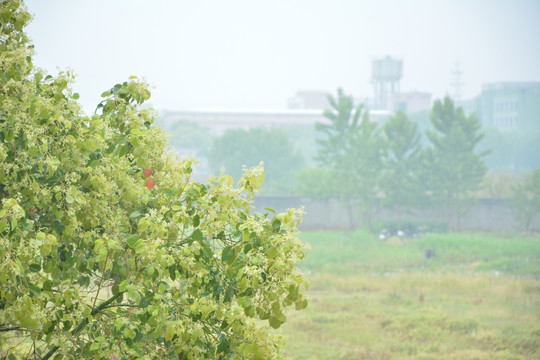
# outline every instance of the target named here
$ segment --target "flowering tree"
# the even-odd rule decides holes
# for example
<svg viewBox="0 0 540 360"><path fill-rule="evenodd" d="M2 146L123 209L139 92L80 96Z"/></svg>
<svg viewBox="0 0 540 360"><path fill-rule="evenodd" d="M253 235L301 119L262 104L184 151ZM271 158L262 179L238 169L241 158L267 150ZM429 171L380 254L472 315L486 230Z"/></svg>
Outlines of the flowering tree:
<svg viewBox="0 0 540 360"><path fill-rule="evenodd" d="M230 176L220 175L204 184L191 181L192 162L188 160L178 161L167 149L161 129L151 126L155 115L151 110L141 110L137 107L151 96L145 84L133 78L101 94L103 99L94 115L85 117L76 101L79 95L70 90L71 75L65 72L53 77L32 66L32 47L22 29L31 17L19 0L0 1L0 266L0 357L19 358L166 359L240 358L263 359L279 358L279 341L259 318L275 329L285 322L285 308L292 305L301 310L307 305L303 290L307 283L295 267L305 253L305 247L297 238L298 211L292 210L271 218L251 212L250 201L262 183L263 175L261 167L250 168L235 187Z"/></svg>

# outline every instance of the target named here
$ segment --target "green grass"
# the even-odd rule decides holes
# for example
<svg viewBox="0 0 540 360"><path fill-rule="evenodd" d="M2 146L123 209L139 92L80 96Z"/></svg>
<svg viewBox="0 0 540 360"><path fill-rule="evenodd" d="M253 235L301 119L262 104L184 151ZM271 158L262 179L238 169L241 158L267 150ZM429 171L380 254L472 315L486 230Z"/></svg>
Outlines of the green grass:
<svg viewBox="0 0 540 360"><path fill-rule="evenodd" d="M381 241L373 235L361 232L331 232L320 231L302 233L302 239L311 245L311 250L301 266L304 270L314 273L326 273L348 275L370 272L379 273L398 271L438 271L442 270L453 271L469 271L473 270L496 271L511 275L540 277L540 237L511 234L483 234L475 233L453 234L429 234L417 239L406 239L392 238L386 241ZM424 249L432 249L436 251L437 257L428 260L424 258Z"/></svg>
<svg viewBox="0 0 540 360"><path fill-rule="evenodd" d="M280 330L287 340L286 354L293 359L540 359L540 236L477 234L459 234L427 235L418 239L382 242L367 233L327 232L306 232L301 237L313 247L301 266L308 275L310 304L306 310L289 313L289 319ZM437 258L425 260L422 251L427 248L436 250Z"/></svg>

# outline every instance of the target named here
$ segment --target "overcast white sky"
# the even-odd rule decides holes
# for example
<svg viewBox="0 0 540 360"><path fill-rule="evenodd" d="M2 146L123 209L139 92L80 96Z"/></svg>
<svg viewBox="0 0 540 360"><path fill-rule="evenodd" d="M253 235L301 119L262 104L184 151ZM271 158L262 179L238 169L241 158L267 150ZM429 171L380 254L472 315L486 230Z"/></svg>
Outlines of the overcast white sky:
<svg viewBox="0 0 540 360"><path fill-rule="evenodd" d="M75 87L87 112L93 110L102 92L133 75L146 78L154 87L150 103L158 110L234 108L285 108L287 99L299 90L310 89L334 92L338 86L356 97L373 96L370 81L371 62L374 58L390 55L404 60L404 74L401 84L402 90L429 91L439 98L450 91L452 64L459 59L464 69L464 97L471 97L479 93L483 83L505 81L540 81L540 1L536 0L454 0L349 1L341 0L274 0L270 1L204 0L26 0L27 6L35 18L27 30L36 47L35 64L54 74L60 69L71 68L77 75Z"/></svg>

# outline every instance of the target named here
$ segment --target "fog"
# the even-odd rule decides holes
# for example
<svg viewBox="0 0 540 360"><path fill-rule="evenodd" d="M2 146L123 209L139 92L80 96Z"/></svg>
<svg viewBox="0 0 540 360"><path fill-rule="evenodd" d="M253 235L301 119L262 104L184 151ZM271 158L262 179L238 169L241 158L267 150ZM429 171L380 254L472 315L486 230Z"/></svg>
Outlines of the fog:
<svg viewBox="0 0 540 360"><path fill-rule="evenodd" d="M261 359L271 358L312 359L533 359L540 353L540 0L7 0L0 2L0 359L98 358ZM21 33L29 14L19 6L24 1L35 19ZM76 76L66 87L64 71Z"/></svg>
<svg viewBox="0 0 540 360"><path fill-rule="evenodd" d="M309 211L303 222L304 228L377 228L371 224L380 220L397 222L400 228L404 211L411 222L431 222L438 231L445 222L448 229L475 230L510 230L521 225L509 216L507 200L516 194L511 190L522 182L521 175L540 167L540 66L540 21L540 1L290 1L268 2L240 1L30 1L26 3L35 17L27 31L36 49L35 64L53 74L70 68L76 75L74 88L86 113L93 112L102 92L134 75L150 83L153 94L148 104L158 111L158 124L171 134L170 143L180 155L195 155L199 162L193 177L200 182L224 170L238 181L244 166L255 166L264 160L266 179L257 207L282 209L306 205ZM463 128L461 144L474 141L469 163L455 163L459 152L449 136L430 119L433 103L449 94L468 116L476 115L482 128ZM375 123L374 130L367 125L348 125L349 139L331 135L338 127L322 111L330 107L325 94L336 95L338 88L344 89L342 100L364 105ZM430 131L438 131L452 150L437 154ZM468 182L454 199L444 200L442 195L456 191L443 185L468 178ZM485 199L465 220L462 215L471 209L467 199ZM455 117L441 108L436 117L444 119ZM394 119L402 110L408 119ZM457 174L453 168L471 172L467 175ZM528 223L527 227L538 228L539 222ZM391 149L398 144L407 144L403 149ZM325 133L315 123L327 125ZM331 205L320 198L333 199ZM452 71L459 66L459 77ZM353 119L351 108L346 118ZM422 152L421 158L410 155Z"/></svg>
<svg viewBox="0 0 540 360"><path fill-rule="evenodd" d="M459 61L463 68L463 97L469 98L479 94L482 84L491 82L540 80L540 46L537 38L540 33L540 3L536 1L288 1L257 2L253 1L105 1L28 0L26 5L35 18L27 30L37 49L35 63L53 73L60 69L71 69L78 75L74 87L81 95L81 101L86 111L93 111L102 91L132 75L143 77L154 86L151 104L158 110L265 108L286 108L287 99L303 88L333 92L340 87L360 98L372 96L371 60L388 55L404 60L401 90L430 92L437 99L450 92L452 63Z"/></svg>

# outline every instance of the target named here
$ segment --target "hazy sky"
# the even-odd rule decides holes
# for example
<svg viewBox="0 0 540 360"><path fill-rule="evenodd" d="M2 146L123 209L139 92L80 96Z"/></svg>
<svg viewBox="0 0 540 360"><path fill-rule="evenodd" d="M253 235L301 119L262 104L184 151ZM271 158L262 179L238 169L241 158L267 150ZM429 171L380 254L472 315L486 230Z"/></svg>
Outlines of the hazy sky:
<svg viewBox="0 0 540 360"><path fill-rule="evenodd" d="M150 103L157 109L268 108L285 108L287 99L299 90L310 89L334 92L338 86L356 97L372 97L371 77L371 60L388 54L404 60L404 74L401 84L402 90L429 91L439 98L450 91L451 67L458 59L464 69L464 97L471 97L479 93L483 83L503 81L540 81L540 1L459 0L454 1L420 0L397 1L279 0L268 1L204 0L26 0L27 6L35 18L27 30L34 42L37 54L35 64L54 74L60 69L71 68L77 75L75 87L87 112L93 111L103 91L133 75L143 77L154 87Z"/></svg>

